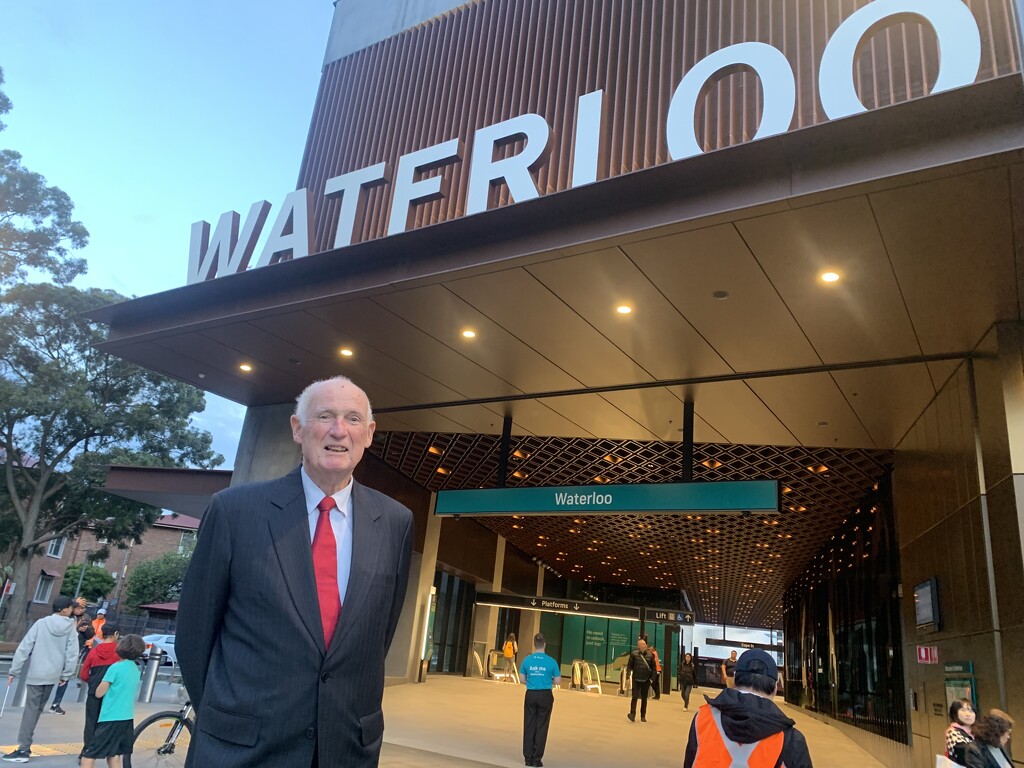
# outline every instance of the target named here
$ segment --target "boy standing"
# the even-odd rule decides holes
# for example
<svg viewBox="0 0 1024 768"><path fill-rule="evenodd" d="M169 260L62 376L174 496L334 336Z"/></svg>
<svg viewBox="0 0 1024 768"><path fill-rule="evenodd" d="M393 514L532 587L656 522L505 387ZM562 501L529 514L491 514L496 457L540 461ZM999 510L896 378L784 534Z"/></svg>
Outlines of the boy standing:
<svg viewBox="0 0 1024 768"><path fill-rule="evenodd" d="M108 768L122 768L122 755L131 754L134 740L133 703L141 677L136 661L145 651L145 643L139 635L129 634L120 639L117 644L117 655L121 660L109 667L96 691L96 698L104 699L92 741L85 745L81 765L85 768L94 768L96 758L106 758Z"/></svg>
<svg viewBox="0 0 1024 768"><path fill-rule="evenodd" d="M117 654L117 644L120 638L119 628L108 622L105 626L106 633L87 655L80 672L79 678L87 684L88 692L86 701L83 740L83 747L92 742L102 704L102 700L95 695L109 667L122 659Z"/></svg>

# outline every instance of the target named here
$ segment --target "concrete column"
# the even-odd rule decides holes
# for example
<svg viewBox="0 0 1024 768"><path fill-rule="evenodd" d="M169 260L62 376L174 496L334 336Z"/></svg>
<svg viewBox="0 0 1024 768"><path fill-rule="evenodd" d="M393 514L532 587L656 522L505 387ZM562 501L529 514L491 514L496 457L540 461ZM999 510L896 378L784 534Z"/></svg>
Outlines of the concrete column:
<svg viewBox="0 0 1024 768"><path fill-rule="evenodd" d="M533 651L532 644L534 635L540 632L541 611L523 610L521 614L519 643L520 647L520 658ZM539 597L543 595L545 569L538 564L537 569L537 582L535 594Z"/></svg>
<svg viewBox="0 0 1024 768"><path fill-rule="evenodd" d="M485 652L493 649L496 640L498 608L491 606L483 606L477 605L474 612L472 636L473 644L482 643L486 646ZM477 584L477 589L483 591L500 592L502 588L502 575L504 563L506 541L503 536L498 536L494 561L494 567L492 581ZM486 659L482 660L486 666Z"/></svg>
<svg viewBox="0 0 1024 768"><path fill-rule="evenodd" d="M231 481L232 486L284 476L298 465L301 459L301 447L292 440L290 418L294 410L293 403L270 406L253 407L247 408Z"/></svg>
<svg viewBox="0 0 1024 768"><path fill-rule="evenodd" d="M422 554L413 552L411 561L407 592L394 639L386 660L385 670L388 677L401 677L411 682L417 679L420 662L421 646L427 618L426 613L435 576L442 519L433 514L437 494L432 494Z"/></svg>

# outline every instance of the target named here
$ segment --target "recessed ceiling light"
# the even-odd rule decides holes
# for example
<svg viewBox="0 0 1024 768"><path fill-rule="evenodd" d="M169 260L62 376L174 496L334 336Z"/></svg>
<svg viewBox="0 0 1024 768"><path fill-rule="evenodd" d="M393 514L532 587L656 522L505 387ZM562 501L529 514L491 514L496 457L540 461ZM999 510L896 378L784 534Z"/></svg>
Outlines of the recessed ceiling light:
<svg viewBox="0 0 1024 768"><path fill-rule="evenodd" d="M439 467L435 469L438 474L446 475L450 473L451 472L447 469L443 467Z"/></svg>
<svg viewBox="0 0 1024 768"><path fill-rule="evenodd" d="M725 290L716 290L710 295L717 300L724 300L730 297L730 293Z"/></svg>
<svg viewBox="0 0 1024 768"><path fill-rule="evenodd" d="M525 479L529 476L528 473L527 473L520 471L516 471L512 473L513 477L515 477L521 479Z"/></svg>
<svg viewBox="0 0 1024 768"><path fill-rule="evenodd" d="M828 465L821 464L808 466L806 469L810 472L817 474L821 474L825 473L829 471Z"/></svg>
<svg viewBox="0 0 1024 768"><path fill-rule="evenodd" d="M475 338L477 334L474 330L466 329L462 331L462 337L469 339Z"/></svg>
<svg viewBox="0 0 1024 768"><path fill-rule="evenodd" d="M444 454L444 450L440 448L432 445L428 447L428 453L439 456Z"/></svg>
<svg viewBox="0 0 1024 768"><path fill-rule="evenodd" d="M243 363L238 366L241 371L248 373L253 370L253 366L247 363Z"/></svg>
<svg viewBox="0 0 1024 768"><path fill-rule="evenodd" d="M523 460L530 458L531 454L527 452L520 449L515 450L512 455L515 458Z"/></svg>
<svg viewBox="0 0 1024 768"><path fill-rule="evenodd" d="M348 348L342 348L338 351L340 355L346 357L350 357L354 354L352 350Z"/></svg>
<svg viewBox="0 0 1024 768"><path fill-rule="evenodd" d="M714 459L708 459L700 463L705 467L711 469L715 469L719 468L724 465L721 462Z"/></svg>
<svg viewBox="0 0 1024 768"><path fill-rule="evenodd" d="M621 463L623 459L621 457L617 457L611 454L608 454L603 457L603 460L609 463L616 464Z"/></svg>
<svg viewBox="0 0 1024 768"><path fill-rule="evenodd" d="M829 422L825 420L822 420L817 422L817 426L820 427L827 427L829 424Z"/></svg>
<svg viewBox="0 0 1024 768"><path fill-rule="evenodd" d="M621 305L616 308L616 311L620 314L626 315L632 313L633 309L627 305Z"/></svg>
<svg viewBox="0 0 1024 768"><path fill-rule="evenodd" d="M821 281L828 283L834 283L840 281L840 275L833 271L827 271L821 274Z"/></svg>

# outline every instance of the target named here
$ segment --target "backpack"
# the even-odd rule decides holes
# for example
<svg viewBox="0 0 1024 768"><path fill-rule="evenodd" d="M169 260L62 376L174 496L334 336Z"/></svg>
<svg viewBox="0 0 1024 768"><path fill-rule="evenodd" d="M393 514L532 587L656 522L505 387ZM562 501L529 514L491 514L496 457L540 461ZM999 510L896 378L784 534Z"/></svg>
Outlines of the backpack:
<svg viewBox="0 0 1024 768"><path fill-rule="evenodd" d="M503 649L503 654L505 658L513 658L515 655L515 650L514 643L510 640L504 644Z"/></svg>

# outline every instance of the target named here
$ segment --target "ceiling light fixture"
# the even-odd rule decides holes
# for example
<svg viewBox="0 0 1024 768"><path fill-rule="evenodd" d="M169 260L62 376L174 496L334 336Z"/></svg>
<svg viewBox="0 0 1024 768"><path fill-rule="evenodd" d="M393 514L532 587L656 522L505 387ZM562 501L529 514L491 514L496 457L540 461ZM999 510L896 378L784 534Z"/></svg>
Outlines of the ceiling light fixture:
<svg viewBox="0 0 1024 768"><path fill-rule="evenodd" d="M729 298L730 294L727 290L717 290L712 292L712 297L717 300L724 300Z"/></svg>
<svg viewBox="0 0 1024 768"><path fill-rule="evenodd" d="M252 364L247 363L243 363L238 366L240 370L246 373L252 372L253 368Z"/></svg>
<svg viewBox="0 0 1024 768"><path fill-rule="evenodd" d="M464 338L469 339L475 338L477 334L474 330L470 329L464 329L461 334Z"/></svg>
<svg viewBox="0 0 1024 768"><path fill-rule="evenodd" d="M350 357L354 354L352 350L348 348L343 348L339 350L339 354L344 357Z"/></svg>
<svg viewBox="0 0 1024 768"><path fill-rule="evenodd" d="M633 310L631 306L625 305L621 305L616 308L616 310L619 314L626 315L630 314Z"/></svg>
<svg viewBox="0 0 1024 768"><path fill-rule="evenodd" d="M821 281L828 283L834 283L840 281L840 276L837 272L833 271L827 271L821 274Z"/></svg>

